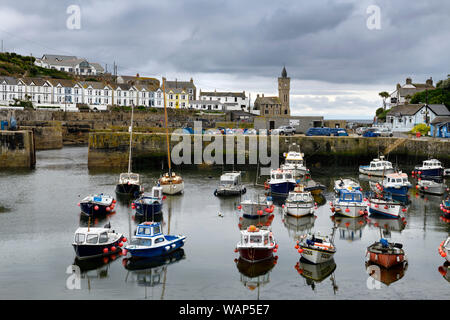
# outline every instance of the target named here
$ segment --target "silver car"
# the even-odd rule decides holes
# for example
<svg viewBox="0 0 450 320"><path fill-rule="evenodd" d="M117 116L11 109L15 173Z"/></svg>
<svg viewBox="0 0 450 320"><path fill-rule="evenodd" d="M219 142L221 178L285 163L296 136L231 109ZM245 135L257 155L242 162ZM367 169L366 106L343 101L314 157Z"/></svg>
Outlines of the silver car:
<svg viewBox="0 0 450 320"><path fill-rule="evenodd" d="M381 128L376 128L378 129L374 132L377 133L381 136L384 137L392 137L393 135L393 131L386 127L379 127Z"/></svg>

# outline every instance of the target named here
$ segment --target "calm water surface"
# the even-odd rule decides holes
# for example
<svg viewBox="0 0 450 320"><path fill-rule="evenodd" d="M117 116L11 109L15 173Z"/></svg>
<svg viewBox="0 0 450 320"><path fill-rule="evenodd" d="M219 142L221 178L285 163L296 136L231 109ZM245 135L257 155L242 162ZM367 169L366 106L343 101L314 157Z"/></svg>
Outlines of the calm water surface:
<svg viewBox="0 0 450 320"><path fill-rule="evenodd" d="M261 273L259 277L250 278L244 267L239 270L235 260L239 255L233 251L239 239L239 215L235 212L240 198L218 199L213 193L221 173L221 169L182 170L186 188L183 196L169 196L164 205L163 219L164 231L188 236L183 253L167 258L158 265L149 265L140 270L127 270L123 264L123 257L81 266L81 289L69 290L66 286L66 281L70 275L65 272L74 262L75 254L71 244L74 232L80 224L80 215L77 203L89 193L103 192L113 195L119 172L92 172L87 169L87 147L37 152L37 167L33 170L0 173L0 299L259 299L447 299L450 287L450 283L437 271L444 263L437 250L439 243L449 235L450 226L440 220L439 196L416 196L416 190L410 190L411 203L404 226L400 221L335 220L340 224L335 239L337 250L333 264L320 268L306 268L301 276L295 268L300 256L294 248L296 237L309 229L329 233L333 223L329 203L333 198L332 184L334 179L341 176L357 177L357 164L352 168L332 168L312 169L313 178L327 186L326 201L316 212L316 218L296 219L283 217L280 207L274 211L272 230L279 244L277 264L267 263L258 266L253 271ZM398 269L381 275L384 282L377 288L369 289L364 257L367 246L379 239L380 231L377 226L387 226L392 230L386 235L390 241L403 243L409 262L405 270ZM116 213L97 223L99 227L110 221L113 228L129 237L136 227L129 204L118 202ZM263 192L263 187L253 187L255 172L245 172L244 179L247 184L247 195ZM159 170L141 171L146 189L150 189L160 174ZM307 280L303 275L317 274L317 281ZM367 191L369 182L361 181Z"/></svg>

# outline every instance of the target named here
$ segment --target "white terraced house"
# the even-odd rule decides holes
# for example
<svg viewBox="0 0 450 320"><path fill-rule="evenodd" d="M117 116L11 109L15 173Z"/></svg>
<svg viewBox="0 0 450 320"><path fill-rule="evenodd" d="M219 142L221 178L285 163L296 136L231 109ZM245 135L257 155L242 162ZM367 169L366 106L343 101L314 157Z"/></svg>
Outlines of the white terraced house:
<svg viewBox="0 0 450 320"><path fill-rule="evenodd" d="M225 111L237 111L239 110L248 111L249 107L249 99L250 98L246 97L245 91L241 92L216 92L218 91L210 92L204 92L200 91L200 100L204 100L209 101L217 100L222 103Z"/></svg>
<svg viewBox="0 0 450 320"><path fill-rule="evenodd" d="M18 89L19 88L17 79L16 79L12 77L8 77L4 76L6 77L0 77L0 105L5 106L7 106L14 103L14 99L18 99L19 94Z"/></svg>
<svg viewBox="0 0 450 320"><path fill-rule="evenodd" d="M93 110L107 110L106 106L112 104L113 100L113 89L111 86L101 82L87 81L81 82L83 90L83 103L91 106Z"/></svg>
<svg viewBox="0 0 450 320"><path fill-rule="evenodd" d="M123 106L131 106L131 99L130 90L131 86L127 84L123 83L125 84L118 84L114 86L114 90L113 103L114 105Z"/></svg>
<svg viewBox="0 0 450 320"><path fill-rule="evenodd" d="M194 101L189 101L189 108L199 110L204 110L223 111L224 109L224 104L222 103L218 100L192 100Z"/></svg>
<svg viewBox="0 0 450 320"><path fill-rule="evenodd" d="M154 103L155 107L160 108L164 108L163 93L162 89L158 87L154 93Z"/></svg>
<svg viewBox="0 0 450 320"><path fill-rule="evenodd" d="M29 97L30 101L34 104L51 104L53 96L53 87L51 83L47 80L39 78L21 78L25 85L25 93L27 97Z"/></svg>
<svg viewBox="0 0 450 320"><path fill-rule="evenodd" d="M82 75L98 75L104 73L104 69L100 64L96 63L89 63L86 59L80 58L75 57L77 56L56 55L44 54L41 59L36 59L34 63L38 66L49 69L53 69L72 73Z"/></svg>

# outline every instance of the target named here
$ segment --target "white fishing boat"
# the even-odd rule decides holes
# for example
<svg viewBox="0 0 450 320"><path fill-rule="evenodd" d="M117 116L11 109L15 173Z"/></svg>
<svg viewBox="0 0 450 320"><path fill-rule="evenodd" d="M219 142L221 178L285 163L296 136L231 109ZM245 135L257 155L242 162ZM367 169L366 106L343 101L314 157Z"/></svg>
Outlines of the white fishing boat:
<svg viewBox="0 0 450 320"><path fill-rule="evenodd" d="M384 191L389 192L393 195L402 196L407 195L408 191L411 187L411 184L408 179L408 175L400 171L396 173L391 173L386 175L380 184Z"/></svg>
<svg viewBox="0 0 450 320"><path fill-rule="evenodd" d="M444 177L450 177L450 168L446 168L445 170L444 168L444 174L443 172Z"/></svg>
<svg viewBox="0 0 450 320"><path fill-rule="evenodd" d="M271 197L268 197L262 194L261 194L251 199L246 199L242 201L238 207L244 218L251 219L263 218L273 213L274 207Z"/></svg>
<svg viewBox="0 0 450 320"><path fill-rule="evenodd" d="M334 190L336 194L339 194L340 190L346 190L349 188L351 188L355 190L361 190L360 183L354 179L350 178L341 178L337 180L335 180L334 185Z"/></svg>
<svg viewBox="0 0 450 320"><path fill-rule="evenodd" d="M435 195L443 195L445 192L447 187L442 178L433 178L435 179L430 178L424 179L425 178L420 178L419 180L418 178L418 183L416 187L420 192Z"/></svg>
<svg viewBox="0 0 450 320"><path fill-rule="evenodd" d="M382 176L386 175L390 173L394 173L395 171L393 167L391 162L384 160L384 156L380 156L380 158L375 159L371 161L369 165L363 165L359 167L359 171L360 173L372 176Z"/></svg>
<svg viewBox="0 0 450 320"><path fill-rule="evenodd" d="M297 217L313 214L314 213L315 203L314 199L312 195L309 191L304 191L304 187L302 185L298 185L293 189L295 190L290 192L285 202L286 203L282 205L282 209L284 213Z"/></svg>
<svg viewBox="0 0 450 320"><path fill-rule="evenodd" d="M285 170L290 170L295 178L300 178L306 175L309 171L306 167L304 163L304 159L303 158L304 154L299 151L290 151L282 155L285 157L285 162L280 167L280 169Z"/></svg>
<svg viewBox="0 0 450 320"><path fill-rule="evenodd" d="M341 190L339 194L332 203L331 210L336 213L349 217L354 218L362 216L365 214L367 207L367 199L364 198L362 192L356 189L357 190L350 188Z"/></svg>
<svg viewBox="0 0 450 320"><path fill-rule="evenodd" d="M246 188L242 183L241 172L237 171L227 172L221 175L219 184L218 188L214 192L214 196L234 196L243 194L246 192Z"/></svg>
<svg viewBox="0 0 450 320"><path fill-rule="evenodd" d="M393 199L391 194L387 193L383 195L377 194L376 196L369 198L369 202L368 205L370 214L382 215L391 218L399 218L402 212L406 213L407 209L401 202Z"/></svg>
<svg viewBox="0 0 450 320"><path fill-rule="evenodd" d="M168 123L166 102L165 85L165 79L163 76L163 85L162 85L164 101L165 123L166 134L167 154L168 168L169 168L168 172L163 175L163 176L159 178L158 183L162 188L162 192L165 194L172 195L179 194L184 192L184 182L183 178L179 175L175 174L171 169L171 161L170 146L168 128Z"/></svg>
<svg viewBox="0 0 450 320"><path fill-rule="evenodd" d="M333 232L331 237L324 235L322 235L318 232L301 236L297 243L296 248L300 254L301 257L314 264L319 264L331 260L336 252L336 248L333 242L335 228L333 228Z"/></svg>

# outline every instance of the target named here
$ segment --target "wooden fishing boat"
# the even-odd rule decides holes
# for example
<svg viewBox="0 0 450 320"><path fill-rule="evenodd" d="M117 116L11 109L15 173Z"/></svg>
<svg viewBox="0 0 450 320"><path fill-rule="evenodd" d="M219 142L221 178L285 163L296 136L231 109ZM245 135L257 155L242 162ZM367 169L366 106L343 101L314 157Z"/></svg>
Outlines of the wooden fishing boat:
<svg viewBox="0 0 450 320"><path fill-rule="evenodd" d="M248 261L252 262L256 262L272 258L273 256L273 252L276 252L278 247L271 231L267 229L258 228L252 224L250 227L245 230L241 230L241 240L237 243L235 251L239 253L241 258Z"/></svg>
<svg viewBox="0 0 450 320"><path fill-rule="evenodd" d="M366 255L367 259L372 262L381 266L387 269L391 267L404 262L406 258L405 253L403 249L403 245L399 243L390 243L385 239L383 238L379 241L374 243L367 248Z"/></svg>
<svg viewBox="0 0 450 320"><path fill-rule="evenodd" d="M387 217L394 218L399 218L402 212L406 213L407 209L402 203L398 201L393 199L389 193L385 193L383 194L377 194L373 197L370 197L368 205L370 214L382 215Z"/></svg>
<svg viewBox="0 0 450 320"><path fill-rule="evenodd" d="M295 247L298 251L302 257L311 263L316 264L322 263L332 259L336 252L336 248L333 242L335 227L333 227L333 232L331 237L324 235L322 235L318 232L305 235L301 236L297 243Z"/></svg>

